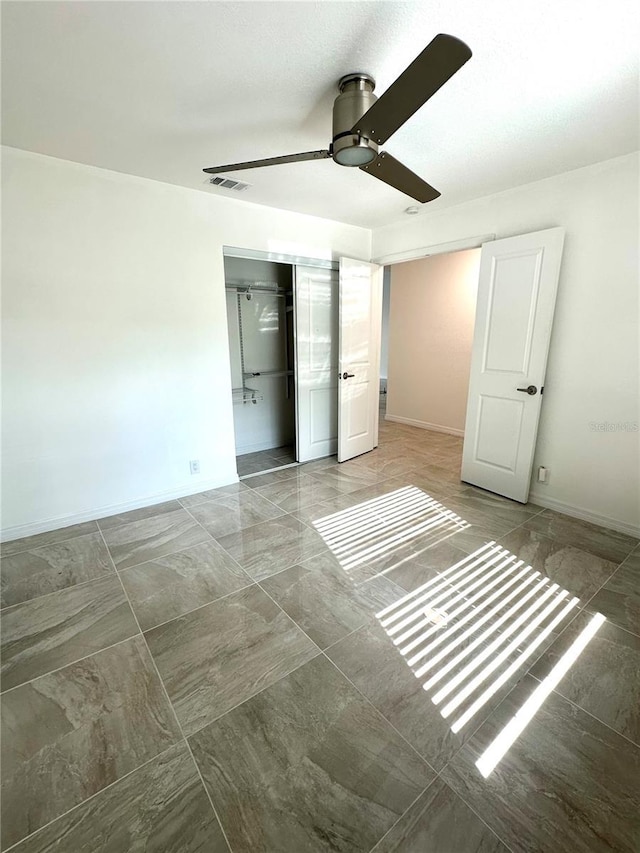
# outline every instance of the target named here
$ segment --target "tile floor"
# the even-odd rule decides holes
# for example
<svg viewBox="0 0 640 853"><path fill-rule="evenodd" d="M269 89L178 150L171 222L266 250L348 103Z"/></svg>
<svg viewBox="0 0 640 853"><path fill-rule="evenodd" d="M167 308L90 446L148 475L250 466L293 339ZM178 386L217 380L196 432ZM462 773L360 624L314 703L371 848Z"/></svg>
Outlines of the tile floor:
<svg viewBox="0 0 640 853"><path fill-rule="evenodd" d="M240 455L236 457L237 468L239 476L243 477L269 470L276 469L295 463L296 459L295 454L295 449L290 446L276 448Z"/></svg>
<svg viewBox="0 0 640 853"><path fill-rule="evenodd" d="M5 544L2 549L2 851L75 853L142 851L146 853L360 851L422 853L590 853L640 850L640 547L637 540L530 505L522 506L459 483L460 439L382 421L380 448L341 466L332 458L249 478L232 486ZM451 663L455 679L490 655L493 644L476 630L462 642L461 628L482 613L509 618L504 601L489 611L488 569L480 567L480 590L461 589L451 574L477 565L476 551L492 540L520 566L559 600L580 600L526 660L520 640L505 658L511 673L464 727L454 732L386 624L408 602L422 601L431 644L442 646L443 631L458 632L460 663ZM607 620L487 779L474 763L590 623L596 611ZM450 609L443 625L433 595L425 609L424 588L457 592L461 616ZM493 642L504 646L514 629L507 620Z"/></svg>

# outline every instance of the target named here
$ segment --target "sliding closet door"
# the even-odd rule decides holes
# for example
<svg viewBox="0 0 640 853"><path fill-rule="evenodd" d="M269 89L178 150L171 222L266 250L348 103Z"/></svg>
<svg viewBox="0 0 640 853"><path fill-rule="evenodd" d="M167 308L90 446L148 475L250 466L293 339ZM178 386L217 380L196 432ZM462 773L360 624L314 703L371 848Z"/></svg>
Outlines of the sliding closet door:
<svg viewBox="0 0 640 853"><path fill-rule="evenodd" d="M338 346L338 272L329 269L295 266L295 289L296 393L297 397L296 414L297 460L303 462L331 455L337 451Z"/></svg>

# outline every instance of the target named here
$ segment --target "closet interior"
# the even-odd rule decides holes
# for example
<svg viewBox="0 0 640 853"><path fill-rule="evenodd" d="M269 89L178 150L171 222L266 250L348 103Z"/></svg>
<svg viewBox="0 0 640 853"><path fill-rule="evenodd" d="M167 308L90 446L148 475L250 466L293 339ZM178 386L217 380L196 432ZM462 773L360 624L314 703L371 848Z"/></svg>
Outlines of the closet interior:
<svg viewBox="0 0 640 853"><path fill-rule="evenodd" d="M242 477L296 463L296 429L293 295L294 267L288 264L234 257L225 257L225 281L231 369L234 421L238 474Z"/></svg>

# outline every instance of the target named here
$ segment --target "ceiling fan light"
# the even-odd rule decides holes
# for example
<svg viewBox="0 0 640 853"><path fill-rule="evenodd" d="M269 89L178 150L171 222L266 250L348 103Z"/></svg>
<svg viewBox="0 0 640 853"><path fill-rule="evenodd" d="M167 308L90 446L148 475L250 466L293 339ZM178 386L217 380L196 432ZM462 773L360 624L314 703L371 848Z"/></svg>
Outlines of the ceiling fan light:
<svg viewBox="0 0 640 853"><path fill-rule="evenodd" d="M373 161L377 156L377 152L367 146L357 145L342 148L334 153L334 160L341 165L348 166L363 166Z"/></svg>

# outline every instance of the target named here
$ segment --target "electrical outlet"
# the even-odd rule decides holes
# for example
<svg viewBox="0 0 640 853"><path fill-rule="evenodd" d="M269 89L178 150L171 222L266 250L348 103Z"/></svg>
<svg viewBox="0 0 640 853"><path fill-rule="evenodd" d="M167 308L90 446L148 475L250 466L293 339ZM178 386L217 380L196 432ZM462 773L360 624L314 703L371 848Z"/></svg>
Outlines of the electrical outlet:
<svg viewBox="0 0 640 853"><path fill-rule="evenodd" d="M190 460L189 464L190 468L190 472L192 475L200 473L200 460Z"/></svg>
<svg viewBox="0 0 640 853"><path fill-rule="evenodd" d="M544 483L544 484L548 483L550 473L548 468L542 466L538 467L538 472L537 481L540 483Z"/></svg>

